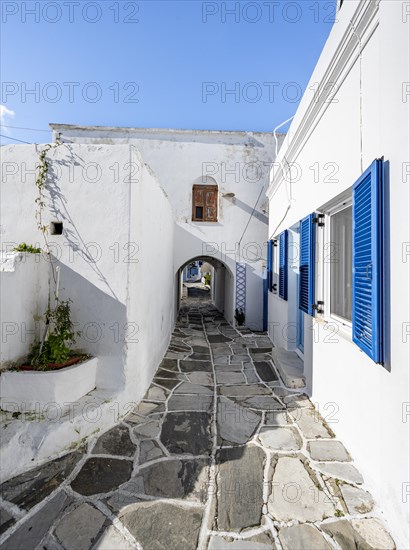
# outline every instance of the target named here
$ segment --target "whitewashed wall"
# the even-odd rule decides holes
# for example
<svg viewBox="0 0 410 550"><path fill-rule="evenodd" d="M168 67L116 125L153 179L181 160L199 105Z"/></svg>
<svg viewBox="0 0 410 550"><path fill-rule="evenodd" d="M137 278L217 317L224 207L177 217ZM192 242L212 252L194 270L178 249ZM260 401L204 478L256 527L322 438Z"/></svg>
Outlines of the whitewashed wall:
<svg viewBox="0 0 410 550"><path fill-rule="evenodd" d="M174 268L175 272L188 261L204 254L213 256L226 264L235 277L235 261L241 261L247 264L247 298L246 324L254 329L262 329L263 315L263 303L262 280L264 267L266 263L267 213L267 202L264 191L269 183L269 168L275 155L274 134L261 133L128 129L114 128L80 127L65 125L52 125L54 135L63 141L81 143L135 143L145 159L154 170L170 201L176 223L174 242ZM219 186L218 223L192 222L192 185L199 182L202 176L212 177ZM234 296L226 298L225 311L228 320L232 322L235 306ZM256 213L249 225L238 250L237 245L256 204ZM236 193L234 198L223 198L223 193ZM228 280L231 291L235 289L235 281ZM283 139L283 135L278 135L279 144Z"/></svg>
<svg viewBox="0 0 410 550"><path fill-rule="evenodd" d="M127 297L128 322L132 323L131 329L138 324L137 342L130 341L127 345L127 393L135 400L139 400L151 382L156 369L165 354L174 325L176 312L175 283L173 260L173 251L174 219L169 201L164 191L157 182L149 165L144 163L140 154L135 146L131 146L132 152L131 161L141 165L141 178L138 184L131 186L131 216L130 233L138 244L138 262L130 264L128 299Z"/></svg>
<svg viewBox="0 0 410 550"><path fill-rule="evenodd" d="M46 196L44 222L62 221L64 225L63 236L49 236L52 251L61 267L60 297L72 299L72 317L81 335L76 342L78 346L99 357L97 387L113 394L129 394L136 402L142 397L167 347L174 320L173 268L172 255L174 221L169 203L150 169L144 163L137 149L128 145L64 145L50 152L51 166L50 176L54 182ZM2 149L2 244L15 243L42 244L34 217L36 190L33 170L38 158L38 146L9 146ZM154 284L152 268L156 264L161 264L161 280ZM17 301L25 299L27 293L36 292L34 281L32 286L24 287ZM130 163L138 168L137 173L130 176Z"/></svg>
<svg viewBox="0 0 410 550"><path fill-rule="evenodd" d="M339 334L330 339L324 325L305 315L305 371L313 401L317 402L325 417L333 410L331 427L346 444L361 468L401 548L408 548L409 500L409 419L405 412L409 402L409 344L404 332L409 320L408 311L410 283L408 266L410 259L402 255L409 233L409 175L404 174L409 161L409 141L408 128L410 97L403 97L403 87L409 80L409 15L406 22L402 3L382 0L378 10L376 2L356 1L344 2L335 25L317 65L278 159L299 164L301 177L291 185L292 203L284 221L280 223L289 203L285 187L279 171L272 175L273 182L270 189L270 236L277 235L352 185L373 160L382 156L389 162L390 182L390 307L391 319L390 366L386 368L376 364L353 344L350 337ZM284 302L274 295L269 296L269 319L272 327L276 322L274 342L293 350L295 343L284 340L280 332L294 314L294 304ZM321 107L314 100L310 87L327 79L336 85L335 101ZM328 162L334 163L339 169L332 182L324 179L332 172L324 168ZM296 294L295 279L289 278L289 294ZM319 168L319 180L314 182L314 162ZM358 35L363 43L361 56L358 47ZM351 29L351 20L356 27L356 36ZM362 163L360 131L362 126Z"/></svg>
<svg viewBox="0 0 410 550"><path fill-rule="evenodd" d="M19 253L10 253L2 257L0 272L0 307L1 329L1 353L0 368L6 368L17 361L24 359L30 350L32 344L40 338L41 326L36 319L44 313L47 307L48 297L49 262L44 260L44 256L39 254Z"/></svg>

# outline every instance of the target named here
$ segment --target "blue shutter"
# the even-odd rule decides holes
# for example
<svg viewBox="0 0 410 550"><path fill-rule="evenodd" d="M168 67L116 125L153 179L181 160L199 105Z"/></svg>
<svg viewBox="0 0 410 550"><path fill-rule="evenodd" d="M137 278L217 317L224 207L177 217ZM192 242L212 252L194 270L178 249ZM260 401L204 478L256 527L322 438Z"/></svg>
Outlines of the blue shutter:
<svg viewBox="0 0 410 550"><path fill-rule="evenodd" d="M273 271L273 240L268 240L267 245L267 282L268 290L272 293Z"/></svg>
<svg viewBox="0 0 410 550"><path fill-rule="evenodd" d="M288 231L286 230L280 234L279 239L279 289L278 293L281 298L285 300L289 299L288 298Z"/></svg>
<svg viewBox="0 0 410 550"><path fill-rule="evenodd" d="M316 244L315 237L315 225L314 221L315 215L314 213L301 220L300 225L300 265L299 288L299 309L314 317L315 289L315 248Z"/></svg>
<svg viewBox="0 0 410 550"><path fill-rule="evenodd" d="M376 159L353 186L353 248L352 337L354 342L377 363L383 363L383 216L383 162Z"/></svg>

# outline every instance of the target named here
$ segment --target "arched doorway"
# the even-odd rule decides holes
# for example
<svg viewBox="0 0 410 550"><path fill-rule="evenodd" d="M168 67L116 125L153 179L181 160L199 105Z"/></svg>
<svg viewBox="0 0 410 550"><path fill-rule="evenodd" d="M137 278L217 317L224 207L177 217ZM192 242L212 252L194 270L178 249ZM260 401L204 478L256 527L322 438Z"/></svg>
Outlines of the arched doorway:
<svg viewBox="0 0 410 550"><path fill-rule="evenodd" d="M210 256L197 256L185 262L179 269L177 274L178 290L178 294L177 307L178 311L183 303L194 302L210 302L223 314L228 322L232 323L234 316L234 276L230 268L223 262ZM193 277L188 276L193 273Z"/></svg>

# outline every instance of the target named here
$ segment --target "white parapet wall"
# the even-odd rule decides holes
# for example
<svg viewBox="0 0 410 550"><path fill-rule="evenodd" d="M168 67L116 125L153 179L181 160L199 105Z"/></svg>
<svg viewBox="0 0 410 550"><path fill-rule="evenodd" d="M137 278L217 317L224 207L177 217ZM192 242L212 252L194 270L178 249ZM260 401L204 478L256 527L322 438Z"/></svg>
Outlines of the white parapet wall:
<svg viewBox="0 0 410 550"><path fill-rule="evenodd" d="M90 358L80 363L60 369L49 371L8 371L3 373L1 377L0 394L0 405L2 409L13 413L36 412L41 412L50 407L55 408L62 412L66 412L72 404L90 392L95 389L98 359Z"/></svg>
<svg viewBox="0 0 410 550"><path fill-rule="evenodd" d="M43 254L22 253L9 251L18 243L5 243L3 238L3 244L8 252L2 253L0 259L0 306L1 328L1 350L0 371L22 360L27 356L34 341L39 339L41 326L38 318L46 312L49 292L50 264L48 257Z"/></svg>

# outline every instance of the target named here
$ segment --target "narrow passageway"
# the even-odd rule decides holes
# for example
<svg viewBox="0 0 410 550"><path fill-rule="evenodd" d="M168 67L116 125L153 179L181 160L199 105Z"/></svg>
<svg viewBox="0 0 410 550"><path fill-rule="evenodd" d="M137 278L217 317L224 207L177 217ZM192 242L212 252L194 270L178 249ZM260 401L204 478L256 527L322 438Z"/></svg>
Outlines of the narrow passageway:
<svg viewBox="0 0 410 550"><path fill-rule="evenodd" d="M211 303L211 289L201 283L189 283L185 282L184 285L187 289L187 297L181 299L181 305L186 304L192 305L197 301L203 301Z"/></svg>
<svg viewBox="0 0 410 550"><path fill-rule="evenodd" d="M4 483L1 487L4 511L2 548L92 549L119 549L142 548L146 550L225 549L262 549L394 548L394 543L374 513L372 496L362 488L363 480L342 443L336 440L330 428L315 410L307 396L284 389L271 360L271 342L265 335L239 334L209 302L192 296L183 300L178 320L167 352L143 401L114 428L88 443L84 449L75 451Z"/></svg>

